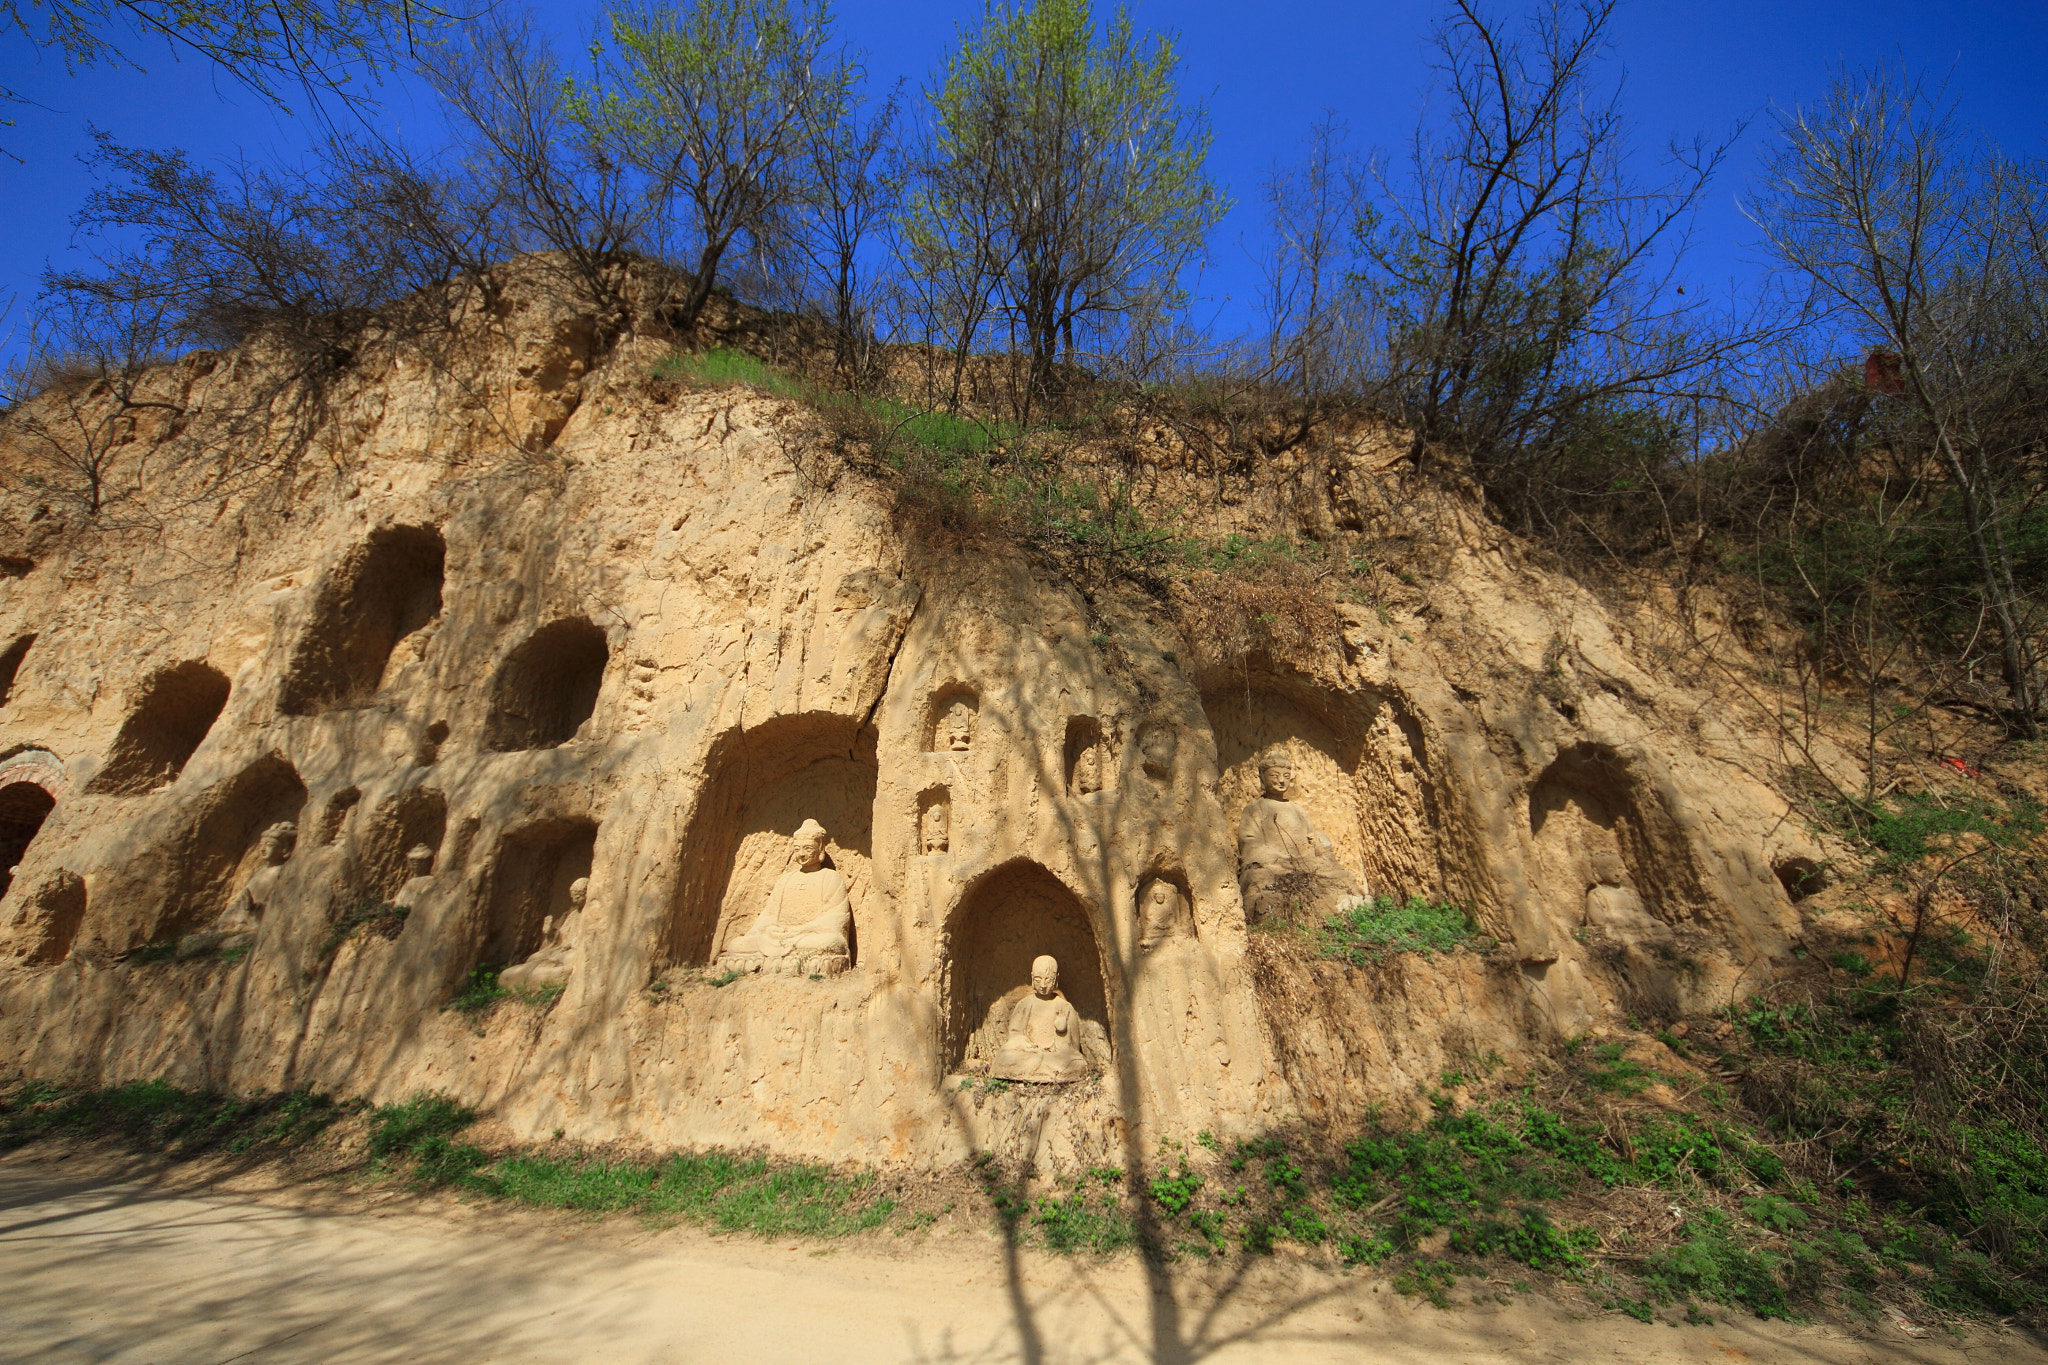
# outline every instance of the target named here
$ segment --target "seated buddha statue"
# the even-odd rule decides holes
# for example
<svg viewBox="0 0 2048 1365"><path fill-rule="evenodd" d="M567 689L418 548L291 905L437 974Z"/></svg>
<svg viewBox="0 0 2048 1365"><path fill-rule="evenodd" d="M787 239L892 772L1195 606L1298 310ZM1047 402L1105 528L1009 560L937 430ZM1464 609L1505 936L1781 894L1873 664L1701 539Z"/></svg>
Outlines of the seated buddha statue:
<svg viewBox="0 0 2048 1365"><path fill-rule="evenodd" d="M260 836L260 863L214 925L180 940L182 952L211 948L221 952L254 944L264 912L275 898L277 886L283 875L283 866L294 853L297 830L292 821L271 824Z"/></svg>
<svg viewBox="0 0 2048 1365"><path fill-rule="evenodd" d="M1031 976L1031 993L1020 998L1012 1008L1002 1046L990 1061L990 1077L1040 1083L1073 1081L1085 1077L1092 1070L1080 1047L1083 1021L1058 989L1057 961L1043 954L1034 960Z"/></svg>
<svg viewBox="0 0 2048 1365"><path fill-rule="evenodd" d="M571 960L588 890L588 879L579 877L571 883L568 892L569 907L560 917L548 916L543 922L541 946L523 962L506 968L499 976L500 985L509 990L529 990L550 985L566 985L572 973L573 965Z"/></svg>
<svg viewBox="0 0 2048 1365"><path fill-rule="evenodd" d="M827 832L817 821L807 819L791 838L794 865L775 882L762 911L747 930L726 939L716 966L729 971L836 975L850 965L849 935L852 925L849 890L843 874L826 859Z"/></svg>
<svg viewBox="0 0 2048 1365"><path fill-rule="evenodd" d="M1297 909L1312 909L1324 914L1342 911L1366 897L1363 886L1337 861L1331 841L1316 829L1306 810L1288 798L1293 784L1293 764L1285 750L1276 746L1263 755L1258 763L1262 795L1245 805L1239 827L1239 876L1247 920L1254 922Z"/></svg>

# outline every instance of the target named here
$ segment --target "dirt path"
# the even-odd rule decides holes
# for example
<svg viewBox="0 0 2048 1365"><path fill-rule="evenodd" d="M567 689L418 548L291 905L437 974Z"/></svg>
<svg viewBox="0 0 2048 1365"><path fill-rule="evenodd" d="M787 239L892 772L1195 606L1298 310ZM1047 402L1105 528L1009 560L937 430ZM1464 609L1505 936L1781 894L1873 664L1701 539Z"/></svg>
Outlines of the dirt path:
<svg viewBox="0 0 2048 1365"><path fill-rule="evenodd" d="M1743 1315L1709 1328L1647 1325L1526 1294L1444 1312L1394 1296L1378 1279L1276 1258L1256 1263L1245 1277L1178 1269L1171 1281L1151 1285L1134 1258L1094 1266L1025 1253L1013 1268L999 1240L977 1234L785 1245L519 1210L238 1179L230 1188L193 1189L172 1181L13 1159L0 1164L0 1359L47 1362L663 1362L1018 1362L1071 1365L1151 1361L1196 1363L1596 1361L1856 1365L1873 1362L2048 1364L2048 1355L2014 1335L1911 1338L1891 1326L1861 1337L1826 1328L1760 1323Z"/></svg>

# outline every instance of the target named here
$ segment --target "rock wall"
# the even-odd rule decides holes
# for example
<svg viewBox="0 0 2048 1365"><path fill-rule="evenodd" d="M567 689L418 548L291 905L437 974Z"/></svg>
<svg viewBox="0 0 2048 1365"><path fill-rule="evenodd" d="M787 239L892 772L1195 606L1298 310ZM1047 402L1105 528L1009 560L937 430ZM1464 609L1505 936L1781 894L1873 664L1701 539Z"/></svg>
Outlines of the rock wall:
<svg viewBox="0 0 2048 1365"><path fill-rule="evenodd" d="M302 471L280 504L224 493L146 534L94 528L22 493L6 497L0 604L0 860L0 1058L18 1072L105 1081L151 1076L242 1090L308 1086L386 1101L430 1088L491 1109L518 1133L671 1145L752 1144L823 1158L939 1164L1006 1143L1055 1162L1150 1154L1159 1138L1356 1118L1370 1102L1407 1097L1460 1057L1545 1046L1617 1013L1671 1018L1739 995L1790 948L1797 922L1772 862L1811 851L1757 767L1706 757L1672 719L1698 703L1638 667L1597 603L1483 545L1454 553L1424 620L1347 607L1342 632L1296 657L1209 658L1148 598L1081 594L1016 554L948 551L898 527L887 486L840 465L801 408L736 390L648 397L644 357L535 308L500 344L499 424L545 456L448 439L474 388L398 357L360 374L333 419L335 460ZM1346 969L1252 941L1237 880L1237 822L1275 747L1294 758L1297 802L1367 889L1469 903L1496 950ZM727 977L720 952L761 913L803 820L818 820L852 903L847 971ZM1039 952L1059 957L1063 992L1101 1050L1098 1081L1008 1094L978 1081ZM472 1015L445 1008L475 967L522 961L567 925L569 979L559 1000ZM172 946L247 920L248 953L179 955ZM1355 460L1329 498L1354 503L1383 472ZM263 859L263 831L288 821L298 842L274 870ZM1567 669L1575 703L1530 685ZM206 363L185 361L161 382L199 385ZM408 877L407 851L426 846L431 874Z"/></svg>

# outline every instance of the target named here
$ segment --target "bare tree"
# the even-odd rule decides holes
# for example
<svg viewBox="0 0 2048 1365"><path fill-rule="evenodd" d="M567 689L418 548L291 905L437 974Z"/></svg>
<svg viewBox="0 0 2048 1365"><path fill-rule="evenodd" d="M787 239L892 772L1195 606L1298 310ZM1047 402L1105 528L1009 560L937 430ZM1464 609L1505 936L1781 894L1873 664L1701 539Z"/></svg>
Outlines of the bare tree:
<svg viewBox="0 0 2048 1365"><path fill-rule="evenodd" d="M421 66L449 109L475 178L490 186L490 197L509 219L501 233L504 246L513 250L547 249L556 252L592 304L621 324L625 304L613 268L621 254L645 244L657 210L655 200L582 117L566 90L566 76L530 15L504 13L466 25L459 40L430 49Z"/></svg>
<svg viewBox="0 0 2048 1365"><path fill-rule="evenodd" d="M1741 332L1703 325L1703 305L1684 301L1677 269L1687 220L1728 146L1699 140L1670 147L1668 179L1650 184L1635 177L1618 85L1600 79L1615 0L1545 0L1517 33L1468 0L1456 0L1436 36L1443 115L1425 114L1399 177L1384 176L1358 279L1385 332L1385 393L1415 428L1418 454L1436 442L1467 456L1498 506L1529 532L1557 530L1577 499L1641 495L1636 469L1617 487L1616 468L1667 461L1673 441L1664 408L1708 383L1717 362L1746 345Z"/></svg>
<svg viewBox="0 0 2048 1365"><path fill-rule="evenodd" d="M1358 357L1346 354L1356 343L1357 296L1347 275L1366 208L1364 165L1345 147L1346 131L1333 115L1327 115L1312 128L1306 157L1299 163L1271 170L1262 188L1273 238L1272 254L1266 259L1264 298L1269 372L1276 380L1308 397L1358 380Z"/></svg>
<svg viewBox="0 0 2048 1365"><path fill-rule="evenodd" d="M867 246L896 211L902 180L891 160L900 112L900 87L867 114L858 109L855 87L850 83L820 93L805 105L806 193L792 243L833 325L836 369L851 383L865 378L865 350L873 335L874 279L863 258Z"/></svg>
<svg viewBox="0 0 2048 1365"><path fill-rule="evenodd" d="M2014 166L1959 129L1940 91L1880 68L1838 74L1821 103L1779 115L1780 140L1750 211L1781 260L1809 282L1820 317L1857 353L1868 351L1888 440L1933 458L1953 491L1976 576L1980 623L1964 653L1988 630L1995 639L2014 731L2038 734L2041 700L2036 626L2015 576L2013 493L2037 501L2042 486L2039 423L2048 412L2041 377L2048 354L2048 226L2038 170Z"/></svg>
<svg viewBox="0 0 2048 1365"><path fill-rule="evenodd" d="M288 109L282 88L296 84L311 100L325 95L347 103L363 101L361 72L400 62L422 37L446 21L468 19L468 11L410 0L30 0L25 14L21 0L0 0L0 29L13 28L38 47L61 54L68 70L107 65L143 69L133 50L108 35L118 25L166 42L171 52L198 55L276 107ZM20 95L0 84L0 102L20 102Z"/></svg>

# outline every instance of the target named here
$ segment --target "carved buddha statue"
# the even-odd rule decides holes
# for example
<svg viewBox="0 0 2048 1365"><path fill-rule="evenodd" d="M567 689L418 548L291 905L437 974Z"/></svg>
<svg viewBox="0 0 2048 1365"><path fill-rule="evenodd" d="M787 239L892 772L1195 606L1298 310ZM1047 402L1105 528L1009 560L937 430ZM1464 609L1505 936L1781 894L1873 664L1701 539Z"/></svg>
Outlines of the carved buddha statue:
<svg viewBox="0 0 2048 1365"><path fill-rule="evenodd" d="M283 866L294 853L297 827L291 821L274 823L264 830L259 840L260 864L230 902L226 912L208 929L186 937L185 943L190 948L209 946L223 951L253 945L265 910L274 899Z"/></svg>
<svg viewBox="0 0 2048 1365"><path fill-rule="evenodd" d="M929 855L947 852L949 848L950 832L950 813L948 805L942 801L932 805L923 813L922 852Z"/></svg>
<svg viewBox="0 0 2048 1365"><path fill-rule="evenodd" d="M1258 761L1262 795L1244 806L1239 829L1239 876L1247 918L1253 921L1286 912L1295 901L1311 904L1325 912L1342 910L1364 898L1364 887L1337 861L1331 841L1316 829L1306 810L1288 798L1293 784L1293 763L1284 749L1275 746Z"/></svg>
<svg viewBox="0 0 2048 1365"><path fill-rule="evenodd" d="M1164 876L1152 878L1141 890L1138 907L1141 934L1139 942L1140 950L1148 952L1170 939L1186 934L1188 917L1185 908L1185 899L1179 887Z"/></svg>
<svg viewBox="0 0 2048 1365"><path fill-rule="evenodd" d="M1057 961L1043 954L1034 960L1031 977L1032 994L1022 996L1011 1010L1002 1047L990 1062L991 1077L1040 1083L1073 1081L1087 1076L1091 1068L1080 1047L1083 1021L1058 989Z"/></svg>
<svg viewBox="0 0 2048 1365"><path fill-rule="evenodd" d="M520 964L508 967L500 974L499 981L506 989L527 990L549 985L566 985L573 971L572 957L589 886L588 878L576 878L568 889L569 908L559 917L549 916L543 922L541 946Z"/></svg>
<svg viewBox="0 0 2048 1365"><path fill-rule="evenodd" d="M848 885L843 875L826 860L827 832L817 821L807 819L791 838L792 856L797 865L781 874L760 914L746 931L726 939L717 964L722 970L836 974L848 968L850 958L849 935L852 923Z"/></svg>
<svg viewBox="0 0 2048 1365"><path fill-rule="evenodd" d="M972 748L976 717L976 709L963 700L954 703L947 711L942 722L940 733L941 744L946 751L965 752Z"/></svg>

